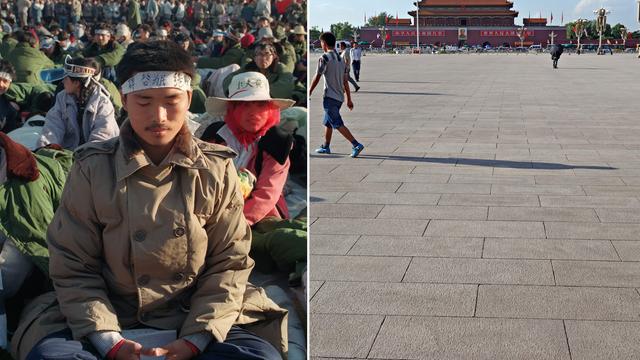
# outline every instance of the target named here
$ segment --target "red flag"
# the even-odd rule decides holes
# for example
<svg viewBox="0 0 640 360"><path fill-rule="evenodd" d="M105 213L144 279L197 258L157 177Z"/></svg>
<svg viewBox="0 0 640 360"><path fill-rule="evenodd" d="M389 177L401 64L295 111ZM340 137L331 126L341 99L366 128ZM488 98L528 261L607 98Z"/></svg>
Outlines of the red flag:
<svg viewBox="0 0 640 360"><path fill-rule="evenodd" d="M391 38L391 36L389 32L387 32L386 35L386 41L389 41Z"/></svg>
<svg viewBox="0 0 640 360"><path fill-rule="evenodd" d="M397 11L396 18L396 26L398 26L399 20L398 16L398 12Z"/></svg>

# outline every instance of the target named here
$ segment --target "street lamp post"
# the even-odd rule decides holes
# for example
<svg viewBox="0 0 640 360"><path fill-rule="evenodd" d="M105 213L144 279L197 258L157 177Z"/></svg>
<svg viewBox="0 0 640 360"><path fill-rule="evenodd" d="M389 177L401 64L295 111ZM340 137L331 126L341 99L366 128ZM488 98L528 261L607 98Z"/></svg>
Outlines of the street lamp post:
<svg viewBox="0 0 640 360"><path fill-rule="evenodd" d="M581 40L582 36L586 33L586 25L588 24L588 20L584 19L577 19L575 23L573 30L574 33L577 38L577 54L579 55L581 52Z"/></svg>
<svg viewBox="0 0 640 360"><path fill-rule="evenodd" d="M602 49L602 43L603 35L606 29L606 24L607 16L605 16L611 12L609 11L604 8L599 8L601 9L594 10L594 14L598 15L597 16L596 22L597 28L599 34L599 38L598 55L599 55L603 54Z"/></svg>
<svg viewBox="0 0 640 360"><path fill-rule="evenodd" d="M623 52L626 47L626 41L628 34L628 32L626 28L625 27L621 27L620 29L620 33L623 43Z"/></svg>

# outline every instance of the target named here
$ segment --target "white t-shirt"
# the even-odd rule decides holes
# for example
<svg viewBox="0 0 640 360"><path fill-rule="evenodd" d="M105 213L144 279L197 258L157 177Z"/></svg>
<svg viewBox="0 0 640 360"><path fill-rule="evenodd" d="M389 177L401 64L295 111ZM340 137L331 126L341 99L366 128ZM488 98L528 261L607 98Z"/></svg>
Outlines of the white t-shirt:
<svg viewBox="0 0 640 360"><path fill-rule="evenodd" d="M218 130L217 134L224 139L226 145L236 152L238 156L234 158L234 164L237 170L243 169L247 167L253 155L257 149L257 141L251 144L247 147L241 144L233 134L230 128L225 124Z"/></svg>
<svg viewBox="0 0 640 360"><path fill-rule="evenodd" d="M351 51L351 60L354 61L361 61L362 55L362 49L358 47L356 48L352 48Z"/></svg>

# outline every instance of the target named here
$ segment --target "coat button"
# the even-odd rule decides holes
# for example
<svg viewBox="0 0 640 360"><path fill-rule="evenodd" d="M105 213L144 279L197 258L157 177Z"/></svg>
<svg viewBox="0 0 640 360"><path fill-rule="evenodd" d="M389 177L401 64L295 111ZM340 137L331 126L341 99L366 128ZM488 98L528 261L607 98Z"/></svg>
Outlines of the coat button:
<svg viewBox="0 0 640 360"><path fill-rule="evenodd" d="M176 282L182 282L185 278L185 277L184 273L179 272L179 273L174 274L173 280Z"/></svg>
<svg viewBox="0 0 640 360"><path fill-rule="evenodd" d="M174 236L177 237L181 237L185 235L185 229L183 227L179 227L175 229L174 230Z"/></svg>
<svg viewBox="0 0 640 360"><path fill-rule="evenodd" d="M138 283L140 286L144 286L148 284L150 280L150 277L147 275L143 275L138 278Z"/></svg>
<svg viewBox="0 0 640 360"><path fill-rule="evenodd" d="M138 242L141 242L145 240L146 238L146 232L143 230L139 230L134 233L134 240Z"/></svg>

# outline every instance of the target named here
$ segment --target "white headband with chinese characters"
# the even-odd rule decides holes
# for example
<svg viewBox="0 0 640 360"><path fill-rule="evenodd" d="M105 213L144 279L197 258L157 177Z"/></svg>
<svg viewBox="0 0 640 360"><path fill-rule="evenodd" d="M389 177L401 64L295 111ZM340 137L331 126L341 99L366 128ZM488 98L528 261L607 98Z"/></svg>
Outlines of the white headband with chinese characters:
<svg viewBox="0 0 640 360"><path fill-rule="evenodd" d="M111 34L112 33L108 30L105 29L95 30L95 35L103 35L110 36Z"/></svg>
<svg viewBox="0 0 640 360"><path fill-rule="evenodd" d="M191 91L191 77L185 73L170 71L149 71L137 73L122 84L121 89L122 94L125 95L134 92L150 89L163 88L176 88L185 91Z"/></svg>
<svg viewBox="0 0 640 360"><path fill-rule="evenodd" d="M12 81L12 77L11 74L10 74L6 72L0 72L0 79L6 79L4 80Z"/></svg>
<svg viewBox="0 0 640 360"><path fill-rule="evenodd" d="M96 69L89 67L72 64L70 62L72 59L68 54L65 59L64 69L65 73L65 76L80 78L88 78L95 75Z"/></svg>

